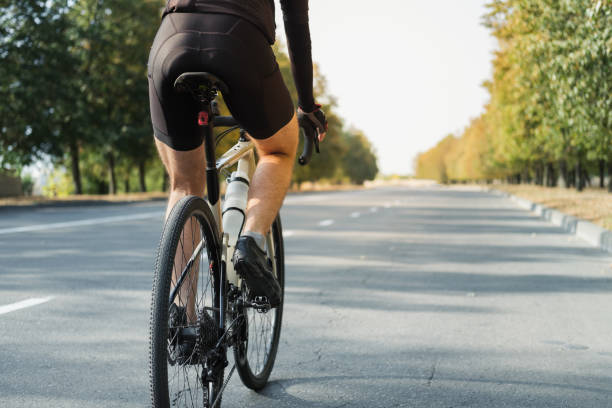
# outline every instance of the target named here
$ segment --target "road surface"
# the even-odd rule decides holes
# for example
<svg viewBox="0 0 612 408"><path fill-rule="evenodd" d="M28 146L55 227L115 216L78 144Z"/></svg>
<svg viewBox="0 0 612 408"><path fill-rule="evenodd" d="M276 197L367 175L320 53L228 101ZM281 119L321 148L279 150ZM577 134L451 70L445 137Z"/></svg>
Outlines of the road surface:
<svg viewBox="0 0 612 408"><path fill-rule="evenodd" d="M258 394L244 388L236 375L226 390L223 407L306 407L484 407L612 407L612 257L516 207L509 199L478 191L398 186L359 191L295 195L289 196L282 211L285 232L287 278L286 301L281 344L269 387ZM148 405L148 318L154 256L161 229L163 202L127 204L0 209L0 407L142 407Z"/></svg>

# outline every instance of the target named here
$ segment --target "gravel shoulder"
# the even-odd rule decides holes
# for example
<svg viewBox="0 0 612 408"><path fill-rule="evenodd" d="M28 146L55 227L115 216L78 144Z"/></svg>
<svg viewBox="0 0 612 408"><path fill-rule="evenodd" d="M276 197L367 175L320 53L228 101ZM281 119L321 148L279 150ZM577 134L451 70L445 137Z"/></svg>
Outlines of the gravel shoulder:
<svg viewBox="0 0 612 408"><path fill-rule="evenodd" d="M586 189L580 193L572 189L558 188L553 188L530 185L502 185L493 185L494 188L528 200L560 211L564 213L593 223L609 230L612 230L612 194L604 190L596 189Z"/></svg>

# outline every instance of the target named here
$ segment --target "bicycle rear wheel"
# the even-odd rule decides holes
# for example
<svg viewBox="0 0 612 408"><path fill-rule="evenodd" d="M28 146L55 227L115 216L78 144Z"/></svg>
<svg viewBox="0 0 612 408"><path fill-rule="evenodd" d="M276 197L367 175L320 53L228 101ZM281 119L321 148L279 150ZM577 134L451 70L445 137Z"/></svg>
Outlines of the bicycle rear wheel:
<svg viewBox="0 0 612 408"><path fill-rule="evenodd" d="M266 249L267 254L282 290L280 306L263 313L251 307L244 307L241 312L243 320L242 337L234 348L234 354L237 370L244 385L254 390L259 390L265 386L272 371L278 347L281 329L284 297L284 249L280 216L276 217L267 240ZM248 290L242 281L244 298Z"/></svg>
<svg viewBox="0 0 612 408"><path fill-rule="evenodd" d="M221 266L219 238L213 216L207 203L199 197L190 196L182 199L174 207L165 224L158 251L153 288L150 323L150 380L152 407L210 407L223 380L222 371L215 381L210 381L206 373L206 352L214 347L219 337L221 290Z"/></svg>

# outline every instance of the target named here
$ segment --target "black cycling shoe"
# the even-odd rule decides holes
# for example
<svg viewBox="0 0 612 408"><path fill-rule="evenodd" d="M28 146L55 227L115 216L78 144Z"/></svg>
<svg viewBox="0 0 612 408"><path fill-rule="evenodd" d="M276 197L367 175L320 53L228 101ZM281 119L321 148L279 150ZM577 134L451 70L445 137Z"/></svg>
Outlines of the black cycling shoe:
<svg viewBox="0 0 612 408"><path fill-rule="evenodd" d="M281 288L273 273L272 267L269 263L267 255L264 251L262 251L253 238L249 236L240 236L237 242L232 260L236 271L246 282L249 292L249 297L252 299L260 297L266 297L271 307L279 306L281 299Z"/></svg>

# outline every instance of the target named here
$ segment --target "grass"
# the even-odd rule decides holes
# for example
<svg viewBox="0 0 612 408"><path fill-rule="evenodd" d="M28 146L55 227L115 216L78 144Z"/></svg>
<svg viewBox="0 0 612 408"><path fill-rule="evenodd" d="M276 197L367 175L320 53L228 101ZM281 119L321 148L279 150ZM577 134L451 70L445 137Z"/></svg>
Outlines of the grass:
<svg viewBox="0 0 612 408"><path fill-rule="evenodd" d="M508 185L504 184L493 186L497 189L548 207L556 209L564 213L593 223L607 229L612 230L612 193L599 189L586 189L582 192L578 192L574 189L544 187L532 185Z"/></svg>
<svg viewBox="0 0 612 408"><path fill-rule="evenodd" d="M0 207L5 206L27 206L41 204L43 204L77 202L89 202L93 201L104 202L125 202L144 201L165 198L167 197L167 193L159 192L153 192L149 193L134 193L111 195L73 195L62 197L28 196L18 197L0 198Z"/></svg>
<svg viewBox="0 0 612 408"><path fill-rule="evenodd" d="M157 199L166 199L169 193L159 192L151 192L149 193L133 193L110 195L72 195L60 197L30 196L0 198L0 207L5 206L29 206L42 204L67 203L92 202L128 202L145 201ZM294 185L289 191L293 193L319 191L328 191L349 190L362 189L367 187L350 184L314 183L304 182L299 190ZM221 188L222 195L225 190L225 183Z"/></svg>

